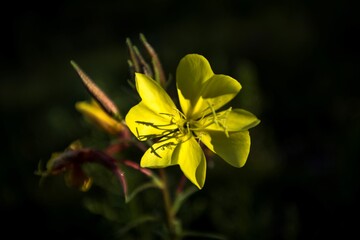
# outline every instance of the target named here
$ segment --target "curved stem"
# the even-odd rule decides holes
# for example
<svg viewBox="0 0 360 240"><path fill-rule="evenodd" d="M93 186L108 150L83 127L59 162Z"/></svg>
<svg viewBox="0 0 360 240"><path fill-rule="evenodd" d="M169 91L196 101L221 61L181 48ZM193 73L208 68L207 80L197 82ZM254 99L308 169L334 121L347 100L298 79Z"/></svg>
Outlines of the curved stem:
<svg viewBox="0 0 360 240"><path fill-rule="evenodd" d="M173 210L173 203L170 196L168 182L165 170L166 169L160 168L159 173L161 180L161 189L163 197L164 205L167 221L167 225L169 232L169 239L174 240L181 240L181 234L178 230L176 224L176 218L175 214ZM130 132L128 128L124 133L125 138L140 150L145 152L147 149L143 142L139 142L130 138ZM124 161L124 164L133 168L137 169L141 172L146 175L157 179L150 170L146 169L142 169L139 165L131 161Z"/></svg>
<svg viewBox="0 0 360 240"><path fill-rule="evenodd" d="M166 174L165 169L161 168L160 170L159 168L160 174L160 176L163 182L163 184L162 193L165 206L165 210L167 219L167 223L169 231L170 239L172 240L176 240L180 239L179 235L176 228L176 218L173 211L172 210L172 202L169 191L167 178Z"/></svg>
<svg viewBox="0 0 360 240"><path fill-rule="evenodd" d="M176 193L177 195L183 192L185 184L186 184L187 180L187 179L184 174L181 176L181 178L177 188Z"/></svg>

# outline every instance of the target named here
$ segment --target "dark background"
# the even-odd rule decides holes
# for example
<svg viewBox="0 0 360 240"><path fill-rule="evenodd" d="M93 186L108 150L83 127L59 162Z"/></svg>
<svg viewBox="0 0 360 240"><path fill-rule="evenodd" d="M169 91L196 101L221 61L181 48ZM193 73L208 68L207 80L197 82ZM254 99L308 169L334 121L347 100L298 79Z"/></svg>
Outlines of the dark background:
<svg viewBox="0 0 360 240"><path fill-rule="evenodd" d="M359 29L359 15L349 1L227 1L177 1L155 0L150 1L111 1L90 3L86 1L62 1L54 3L18 3L2 8L1 24L0 81L1 135L0 198L1 233L39 239L114 239L112 224L99 215L90 213L83 205L83 193L66 187L61 177L53 178L43 187L39 186L39 177L33 174L39 161L47 162L52 152L63 150L71 141L90 133L88 127L74 107L75 102L89 98L69 62L72 58L82 66L113 99L124 113L137 99L128 96L128 101L123 100L126 95L126 81L129 76L126 62L128 57L125 41L128 36L139 46L138 33L143 33L158 52L167 73L174 74L179 60L187 53L199 53L208 58L215 72L233 76L242 83L243 88L235 102L257 115L262 123L252 130L252 147L248 162L243 169L234 169L218 160L213 169L209 169L205 188L193 196L192 201L198 207L190 206L181 213L187 228L223 233L231 239L325 239L331 236L343 239L352 234L358 235L359 170L360 102L358 91L359 71L359 39L354 35Z"/></svg>

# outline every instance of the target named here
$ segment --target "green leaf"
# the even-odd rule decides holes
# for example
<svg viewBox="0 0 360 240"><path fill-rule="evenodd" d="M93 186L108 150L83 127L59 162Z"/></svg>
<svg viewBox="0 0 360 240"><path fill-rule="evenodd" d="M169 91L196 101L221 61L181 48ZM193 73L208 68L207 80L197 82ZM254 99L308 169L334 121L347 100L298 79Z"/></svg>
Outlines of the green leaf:
<svg viewBox="0 0 360 240"><path fill-rule="evenodd" d="M155 183L151 182L147 183L141 185L136 188L129 194L128 195L126 198L126 203L128 203L138 194L144 191L145 190L152 188L159 188L159 185Z"/></svg>
<svg viewBox="0 0 360 240"><path fill-rule="evenodd" d="M175 216L181 207L184 202L194 193L198 191L198 189L192 186L186 189L186 190L182 192L177 195L173 204L172 210L171 210L174 216Z"/></svg>
<svg viewBox="0 0 360 240"><path fill-rule="evenodd" d="M108 220L113 221L119 221L121 218L121 213L115 210L115 209L108 198L101 199L97 199L86 197L88 198L84 198L83 203L85 208L89 211L94 214L97 214L102 216Z"/></svg>
<svg viewBox="0 0 360 240"><path fill-rule="evenodd" d="M154 222L159 220L156 217L147 215L143 215L133 220L128 222L128 224L127 224L118 231L116 235L119 237L121 237L123 236L130 231L135 228L141 225L150 222Z"/></svg>

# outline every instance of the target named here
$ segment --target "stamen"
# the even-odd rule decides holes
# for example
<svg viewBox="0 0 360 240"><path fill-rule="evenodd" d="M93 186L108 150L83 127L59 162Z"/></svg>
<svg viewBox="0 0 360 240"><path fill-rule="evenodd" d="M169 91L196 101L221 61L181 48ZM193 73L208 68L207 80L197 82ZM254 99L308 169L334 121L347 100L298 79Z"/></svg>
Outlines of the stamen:
<svg viewBox="0 0 360 240"><path fill-rule="evenodd" d="M156 129L163 130L167 130L169 129L164 128L163 127L174 125L174 123L155 125L155 124L151 122L139 121L135 121L136 123L141 124L152 127Z"/></svg>
<svg viewBox="0 0 360 240"><path fill-rule="evenodd" d="M163 113L159 113L159 115L163 115L170 118L168 124L156 124L152 122L142 121L134 121L139 124L159 130L159 133L151 134L140 134L138 128L136 128L137 138L141 141L150 141L154 142L158 145L155 149L152 143L150 148L152 153L154 153L157 157L162 158L157 152L158 149L164 149L169 147L171 148L188 140L192 137L192 133L190 129L191 123L186 120L186 116L182 112L177 109L175 109L179 116L178 118L173 115L175 114Z"/></svg>
<svg viewBox="0 0 360 240"><path fill-rule="evenodd" d="M217 120L216 112L212 105L213 104L208 103L210 102L208 100L207 102L212 113L214 118L213 119L216 125L219 126L219 124Z"/></svg>
<svg viewBox="0 0 360 240"><path fill-rule="evenodd" d="M200 144L202 136L204 133L202 132L198 132L200 133L199 136L197 134L193 133L193 135L195 138L196 139L197 139L198 144Z"/></svg>
<svg viewBox="0 0 360 240"><path fill-rule="evenodd" d="M189 129L192 131L200 131L215 123L217 127L222 128L226 136L229 137L229 135L227 123L228 116L232 110L232 108L231 107L225 111L221 113L216 113L216 112L212 104L208 101L207 100L208 106L209 107L205 109L203 116L196 122L202 122L203 125L200 127L190 127ZM210 109L212 111L209 115L205 115L205 112ZM210 114L212 115L212 118L210 118ZM208 116L208 118L204 119L204 118Z"/></svg>
<svg viewBox="0 0 360 240"><path fill-rule="evenodd" d="M185 114L176 108L173 110L177 111L177 112L181 118L186 119L186 118Z"/></svg>
<svg viewBox="0 0 360 240"><path fill-rule="evenodd" d="M161 145L155 149L152 147L153 150L151 151L156 152L156 150L161 149L163 150L167 147L172 147L178 145L173 142L169 142Z"/></svg>
<svg viewBox="0 0 360 240"><path fill-rule="evenodd" d="M153 145L151 145L150 149L151 147L151 153L154 153L157 157L162 158L156 151L157 150L153 148Z"/></svg>
<svg viewBox="0 0 360 240"><path fill-rule="evenodd" d="M156 142L162 141L159 139L164 138L166 138L171 135L176 133L179 130L177 129L173 129L165 130L159 134L151 134L143 135L139 134L138 130L136 127L137 135L137 136L140 141L155 140L156 140Z"/></svg>

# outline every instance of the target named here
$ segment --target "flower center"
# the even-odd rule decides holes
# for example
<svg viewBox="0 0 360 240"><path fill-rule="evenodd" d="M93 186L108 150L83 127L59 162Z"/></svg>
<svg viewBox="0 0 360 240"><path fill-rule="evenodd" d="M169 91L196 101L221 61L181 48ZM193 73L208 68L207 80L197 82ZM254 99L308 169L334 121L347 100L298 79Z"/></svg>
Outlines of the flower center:
<svg viewBox="0 0 360 240"><path fill-rule="evenodd" d="M185 120L187 119L181 118L180 118L178 122L176 124L178 129L181 134L185 135L189 133L189 129L190 125L189 121Z"/></svg>
<svg viewBox="0 0 360 240"><path fill-rule="evenodd" d="M157 124L152 122L142 121L137 121L135 122L141 125L144 125L149 128L151 128L154 130L149 134L143 134L137 129L138 136L137 136L140 141L147 141L149 140L155 142L167 141L173 139L176 144L182 141L184 136L190 136L191 133L190 128L190 123L181 112L177 110L179 114L177 117L172 114L164 113L158 113L168 119L169 119L169 122L164 124Z"/></svg>

